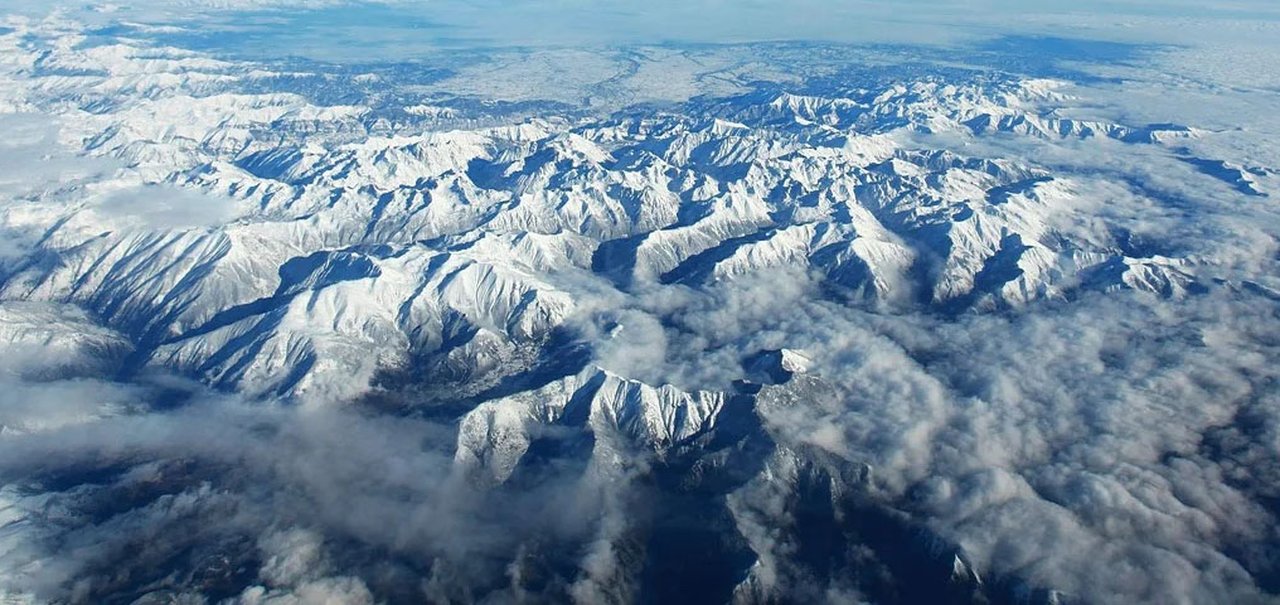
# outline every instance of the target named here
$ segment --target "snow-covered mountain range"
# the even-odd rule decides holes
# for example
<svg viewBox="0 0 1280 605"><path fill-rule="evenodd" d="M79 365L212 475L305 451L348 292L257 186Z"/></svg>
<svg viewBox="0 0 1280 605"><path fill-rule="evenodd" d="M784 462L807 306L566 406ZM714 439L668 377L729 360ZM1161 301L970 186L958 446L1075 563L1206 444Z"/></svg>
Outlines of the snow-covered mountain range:
<svg viewBox="0 0 1280 605"><path fill-rule="evenodd" d="M489 493L527 493L568 471L577 490L600 489L596 525L495 547L477 564L464 549L426 554L418 563L427 600L541 599L622 602L826 600L1088 602L1185 594L1200 603L1220 589L1248 599L1277 567L1274 549L1243 554L1183 544L1181 534L1143 544L1208 578L1190 586L1098 585L1049 572L957 528L988 511L971 500L972 516L925 522L914 513L996 481L995 493L1052 492L1052 481L1000 476L1000 452L967 442L961 428L1003 397L1000 385L966 388L963 367L894 325L950 326L1121 301L1146 301L1175 340L1182 311L1231 292L1265 308L1278 300L1273 238L1223 239L1235 219L1256 220L1280 189L1277 169L1220 143L1232 133L1190 124L1127 122L1092 111L1072 81L983 68L921 64L815 70L798 78L758 80L746 69L674 99L595 106L629 84L589 88L593 102L488 99L450 91L457 78L395 79L406 67L341 68L310 63L255 63L157 44L135 32L95 34L70 21L12 18L0 30L0 123L8 132L0 178L0 344L36 360L7 366L24 380L188 378L263 408L358 410L361 417L440 423L448 477ZM222 549L226 573L163 558L148 565L172 574L65 585L32 580L55 559L27 546L31 499L6 491L0 589L38 599L95 602L176 602L180 598L266 602L285 591L327 590L348 600L409 601L396 578L361 575L345 584L304 584L285 573L234 571L258 555ZM1149 505L1206 535L1229 535L1238 519L1273 519L1254 497L1226 494L1216 510L1182 493L1177 513L1161 501ZM132 390L56 419L18 410L0 418L0 431L17 439L141 410ZM1102 560L1134 565L1141 540L1090 517L1074 496L1040 496L1109 550ZM1010 407L1006 431L1058 444L1073 432L1113 433L1106 420L1076 422ZM1132 454L1108 442L1092 453L1141 469L1169 466L1195 449ZM765 320L750 332L729 315L788 300L814 301L790 319ZM1153 379L1149 392L1183 394L1177 412L1214 393L1242 402L1255 395L1193 381L1179 390ZM644 49L628 56L632 76L659 65L727 51ZM850 361L868 351L861 329L896 335L895 362ZM1227 425L1248 403L1183 421L1192 434ZM794 48L751 46L758 73L775 73ZM890 387L858 381L918 366L923 375ZM922 453L967 469L961 483L911 456ZM1162 337L1136 319L1115 333ZM709 553L699 573L686 569L689 553ZM941 404L934 393L948 388L967 395ZM1211 326L1197 333L1202 344L1226 333ZM356 531L326 541L363 540Z"/></svg>

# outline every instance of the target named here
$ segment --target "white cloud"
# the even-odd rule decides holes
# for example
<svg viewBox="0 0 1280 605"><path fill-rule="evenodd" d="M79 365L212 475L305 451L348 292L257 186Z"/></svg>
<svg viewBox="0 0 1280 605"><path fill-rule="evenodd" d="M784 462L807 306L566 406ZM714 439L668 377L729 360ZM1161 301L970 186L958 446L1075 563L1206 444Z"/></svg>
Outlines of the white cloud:
<svg viewBox="0 0 1280 605"><path fill-rule="evenodd" d="M92 207L92 211L107 224L120 224L155 229L177 229L221 225L234 218L237 210L236 202L231 199L186 188L161 185L141 185L112 191L102 196Z"/></svg>

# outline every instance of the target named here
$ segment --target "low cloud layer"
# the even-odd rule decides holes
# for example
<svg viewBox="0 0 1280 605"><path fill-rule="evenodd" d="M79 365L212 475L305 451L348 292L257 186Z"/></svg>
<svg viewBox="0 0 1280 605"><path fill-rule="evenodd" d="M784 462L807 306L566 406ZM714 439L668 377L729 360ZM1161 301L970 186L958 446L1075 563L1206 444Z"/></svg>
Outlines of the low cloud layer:
<svg viewBox="0 0 1280 605"><path fill-rule="evenodd" d="M56 118L38 113L0 113L0 129L9 135L0 142L0 276L7 265L18 262L35 247L51 225L66 221L87 231L124 230L176 230L216 226L234 219L239 209L232 199L187 188L151 182L126 170L118 159L82 155L70 144L60 139L62 126Z"/></svg>
<svg viewBox="0 0 1280 605"><path fill-rule="evenodd" d="M1261 600L1280 576L1276 500L1280 463L1280 404L1275 398L1277 342L1276 298L1227 285L1179 302L1142 295L1098 295L1018 313L947 320L921 315L878 315L823 301L805 275L767 274L770 295L751 279L667 302L667 342L660 355L682 380L712 387L741 374L739 363L750 351L787 346L805 350L824 389L803 391L794 405L759 407L760 418L779 448L869 475L859 500L899 513L948 543L992 584L1056 590L1065 598L1099 602ZM124 386L91 374L54 380L10 376L3 389L23 405L6 404L6 435L0 442L0 475L5 481L4 586L45 599L90 600L104 594L196 594L251 603L324 598L348 604L418 598L467 601L560 593L594 603L643 568L617 551L639 513L636 489L624 475L588 472L576 454L556 458L536 479L489 490L475 486L453 461L456 426L355 410L288 408L205 392L201 387L156 378ZM733 496L736 509L787 510L786 481L777 493L743 486ZM653 340L631 341L627 359L600 342L601 364L641 369ZM758 553L789 550L777 534L753 537ZM783 578L772 588L784 595L802 590Z"/></svg>
<svg viewBox="0 0 1280 605"><path fill-rule="evenodd" d="M119 406L102 406L95 417L82 414L83 401L109 402L111 384L80 379L17 385L19 394L38 393L43 420L75 414L79 422L35 422L29 413L22 433L6 435L0 449L5 519L4 590L52 601L94 602L106 595L190 596L256 603L292 599L344 603L373 602L372 589L383 599L407 592L435 600L501 585L523 541L578 535L591 529L600 510L587 495L588 485L571 476L523 492L479 494L452 472L452 427L400 418L372 418L354 413L279 408L201 392L147 385L129 387ZM178 409L158 409L160 400L172 405Z"/></svg>

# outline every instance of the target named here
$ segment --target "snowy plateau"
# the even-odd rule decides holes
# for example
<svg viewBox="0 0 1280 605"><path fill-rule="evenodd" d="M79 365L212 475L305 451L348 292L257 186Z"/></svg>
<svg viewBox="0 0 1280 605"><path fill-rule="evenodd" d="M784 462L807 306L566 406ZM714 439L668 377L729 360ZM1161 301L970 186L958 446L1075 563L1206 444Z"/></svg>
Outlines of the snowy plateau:
<svg viewBox="0 0 1280 605"><path fill-rule="evenodd" d="M776 43L476 52L440 61L343 64L227 57L138 24L99 28L58 16L0 21L0 466L0 603L794 603L1272 603L1280 593L1280 274L1278 267L1280 156L1243 127L1118 111L1100 91L1143 78L1141 63L1166 50L1138 49L1103 77L1069 64L1015 60L1044 52L1034 38L961 54L896 47Z"/></svg>

